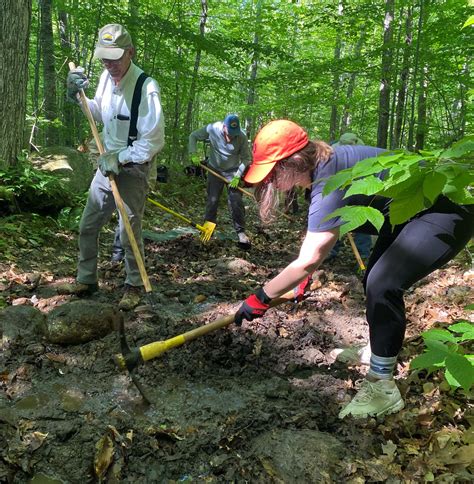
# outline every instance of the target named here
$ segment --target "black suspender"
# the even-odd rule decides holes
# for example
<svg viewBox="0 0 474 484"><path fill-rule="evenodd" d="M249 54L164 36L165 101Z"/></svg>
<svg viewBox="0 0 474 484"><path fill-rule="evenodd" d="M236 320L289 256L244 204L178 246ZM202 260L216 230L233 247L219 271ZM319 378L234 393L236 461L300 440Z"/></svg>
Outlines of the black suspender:
<svg viewBox="0 0 474 484"><path fill-rule="evenodd" d="M129 130L127 144L127 146L131 146L137 138L137 123L139 107L141 101L142 89L143 85L145 81L149 76L143 72L141 73L136 82L133 95L131 109L131 114Z"/></svg>

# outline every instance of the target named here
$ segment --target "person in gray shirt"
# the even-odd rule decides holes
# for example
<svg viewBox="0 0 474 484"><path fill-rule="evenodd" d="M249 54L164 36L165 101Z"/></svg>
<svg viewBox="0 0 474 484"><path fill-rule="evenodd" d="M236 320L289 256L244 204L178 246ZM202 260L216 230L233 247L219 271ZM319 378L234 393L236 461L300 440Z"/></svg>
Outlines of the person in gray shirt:
<svg viewBox="0 0 474 484"><path fill-rule="evenodd" d="M228 181L227 193L229 210L232 218L234 228L238 236L239 246L243 248L250 248L250 241L245 232L245 210L242 198L242 192L237 189L242 176L251 159L247 136L241 129L238 116L234 114L228 114L224 120L212 123L192 132L189 137L188 151L190 159L194 164L199 165L202 158L196 153L198 141L210 141L210 150L208 163L210 168ZM205 220L216 223L218 204L225 184L223 180L209 173L207 180L207 201L205 215Z"/></svg>

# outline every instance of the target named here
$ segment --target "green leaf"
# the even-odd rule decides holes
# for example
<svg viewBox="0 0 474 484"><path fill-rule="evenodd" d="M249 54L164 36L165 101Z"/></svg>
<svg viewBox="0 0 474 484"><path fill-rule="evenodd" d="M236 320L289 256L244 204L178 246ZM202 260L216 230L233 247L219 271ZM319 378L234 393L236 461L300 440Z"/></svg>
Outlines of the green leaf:
<svg viewBox="0 0 474 484"><path fill-rule="evenodd" d="M344 197L345 198L355 194L372 195L378 192L384 185L382 181L378 178L374 176L369 176L359 180L355 180L347 191Z"/></svg>
<svg viewBox="0 0 474 484"><path fill-rule="evenodd" d="M452 342L456 343L458 341L456 337L451 333L447 330L441 329L432 329L422 333L423 340L434 340L448 342Z"/></svg>
<svg viewBox="0 0 474 484"><path fill-rule="evenodd" d="M450 325L448 328L450 331L462 333L470 332L474 331L474 324L464 320Z"/></svg>
<svg viewBox="0 0 474 484"><path fill-rule="evenodd" d="M462 27L461 29L465 29L464 28L474 24L474 15L471 15L466 21Z"/></svg>
<svg viewBox="0 0 474 484"><path fill-rule="evenodd" d="M366 176L381 172L384 168L379 162L379 157L375 158L370 158L362 160L356 163L352 169L352 176L355 178Z"/></svg>
<svg viewBox="0 0 474 484"><path fill-rule="evenodd" d="M474 373L473 368L470 362L464 356L457 354L452 354L447 357L445 362L446 366L446 376L449 384L448 373L464 390L468 391L474 383Z"/></svg>
<svg viewBox="0 0 474 484"><path fill-rule="evenodd" d="M324 218L324 220L328 220L334 217L340 217L346 223L340 227L340 234L341 236L363 225L367 222L369 222L379 231L384 222L384 217L382 213L373 207L357 206L346 206L336 210Z"/></svg>
<svg viewBox="0 0 474 484"><path fill-rule="evenodd" d="M446 196L456 203L461 204L470 204L474 203L474 196L466 188L474 183L474 176L466 171L462 171L456 176L452 179L448 180L445 186L442 191Z"/></svg>
<svg viewBox="0 0 474 484"><path fill-rule="evenodd" d="M408 196L397 198L390 203L389 214L390 222L392 226L398 225L405 222L421 211L425 208L423 192L419 191Z"/></svg>
<svg viewBox="0 0 474 484"><path fill-rule="evenodd" d="M448 149L441 153L440 157L441 159L454 158L459 158L466 155L474 152L474 135L469 135L456 142Z"/></svg>
<svg viewBox="0 0 474 484"><path fill-rule="evenodd" d="M442 191L446 183L447 179L445 175L441 173L435 171L430 173L424 178L423 183L423 193L426 198L433 204L439 195Z"/></svg>
<svg viewBox="0 0 474 484"><path fill-rule="evenodd" d="M352 178L352 169L347 169L339 172L328 179L324 187L322 192L324 196L339 188L345 184L349 180Z"/></svg>
<svg viewBox="0 0 474 484"><path fill-rule="evenodd" d="M411 369L426 369L431 370L438 367L442 366L445 360L445 355L434 353L436 352L426 352L416 357L411 361L410 366Z"/></svg>
<svg viewBox="0 0 474 484"><path fill-rule="evenodd" d="M474 310L474 304L469 304L465 306L464 309L467 310Z"/></svg>

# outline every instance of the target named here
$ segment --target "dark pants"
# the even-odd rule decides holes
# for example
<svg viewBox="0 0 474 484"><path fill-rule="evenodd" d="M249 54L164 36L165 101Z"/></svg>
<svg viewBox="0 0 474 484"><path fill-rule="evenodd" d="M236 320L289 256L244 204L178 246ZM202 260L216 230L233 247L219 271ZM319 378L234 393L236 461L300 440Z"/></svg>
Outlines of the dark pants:
<svg viewBox="0 0 474 484"><path fill-rule="evenodd" d="M474 220L474 207L460 207L442 197L434 206L418 215L407 223L396 227L392 234L390 225L386 222L379 235L371 254L364 280L364 286L366 293L366 314L369 325L371 349L376 356L392 357L397 355L402 347L406 326L405 308L403 298L405 290L418 281L446 263L462 250L473 234Z"/></svg>
<svg viewBox="0 0 474 484"><path fill-rule="evenodd" d="M209 174L207 178L207 200L205 216L205 221L216 222L219 200L223 190L225 182L211 174ZM237 233L244 232L245 230L245 210L242 198L242 192L236 189L227 186L227 194L229 211L230 211L234 227ZM233 178L233 174L229 174L224 172L221 174L229 181Z"/></svg>

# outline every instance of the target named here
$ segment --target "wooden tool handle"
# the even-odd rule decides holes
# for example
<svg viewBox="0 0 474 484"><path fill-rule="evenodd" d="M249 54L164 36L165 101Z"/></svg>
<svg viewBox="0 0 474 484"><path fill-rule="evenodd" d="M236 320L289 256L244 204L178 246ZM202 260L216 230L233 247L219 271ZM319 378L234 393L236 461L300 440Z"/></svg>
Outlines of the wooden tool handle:
<svg viewBox="0 0 474 484"><path fill-rule="evenodd" d="M366 269L354 240L352 233L348 232L347 235L353 252L355 256L361 270L363 271Z"/></svg>
<svg viewBox="0 0 474 484"><path fill-rule="evenodd" d="M125 227L125 228L141 277L146 292L150 293L152 289L148 276L146 272L142 256L137 244L128 216L113 175L109 175L108 177L116 205L118 209ZM98 150L101 155L106 152L105 150L98 131L86 97L83 89L79 89L79 94L81 101L81 107L89 122ZM74 70L76 67L72 61L68 65L70 70Z"/></svg>

